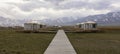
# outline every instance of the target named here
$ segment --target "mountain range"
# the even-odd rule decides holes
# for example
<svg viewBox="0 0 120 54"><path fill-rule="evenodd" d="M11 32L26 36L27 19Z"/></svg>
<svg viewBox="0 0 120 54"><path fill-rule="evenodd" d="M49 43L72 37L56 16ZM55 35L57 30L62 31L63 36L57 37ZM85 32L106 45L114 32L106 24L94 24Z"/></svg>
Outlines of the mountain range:
<svg viewBox="0 0 120 54"><path fill-rule="evenodd" d="M106 25L110 26L108 25L112 26L116 26L120 25L120 12L112 12L105 14L93 15L81 18L78 18L77 20L70 22L67 23L70 24L74 24L88 21L93 21L98 23L98 25L103 25L104 27L104 25L108 26Z"/></svg>
<svg viewBox="0 0 120 54"><path fill-rule="evenodd" d="M78 23L89 21L94 21L98 23L98 25L110 25L114 26L118 25L116 26L120 25L120 12L110 12L106 14L91 15L84 17L78 17L80 16L75 17L71 17L69 16L60 18L52 19L52 18L41 20L36 20L39 22L44 23L48 25L74 25ZM23 26L24 23L29 21L31 19L25 19L27 20L23 19L25 20L20 20L7 18L3 16L0 16L0 26Z"/></svg>
<svg viewBox="0 0 120 54"><path fill-rule="evenodd" d="M54 20L50 20L48 19L43 22L46 22L50 24L51 22L51 25L56 25L54 24L61 25L77 25L75 24L80 23L88 21L93 21L97 23L98 23L98 25L106 26L104 25L109 26L116 26L120 25L120 12L110 12L106 14L90 15L86 17L67 17L59 18Z"/></svg>

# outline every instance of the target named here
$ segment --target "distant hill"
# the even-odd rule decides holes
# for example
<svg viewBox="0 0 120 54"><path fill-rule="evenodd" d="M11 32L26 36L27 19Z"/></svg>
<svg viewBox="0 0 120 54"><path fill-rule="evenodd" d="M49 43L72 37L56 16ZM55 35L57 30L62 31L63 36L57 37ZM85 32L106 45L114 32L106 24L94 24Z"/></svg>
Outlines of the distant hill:
<svg viewBox="0 0 120 54"><path fill-rule="evenodd" d="M81 18L78 18L77 20L70 22L67 23L70 24L74 24L83 22L88 21L94 21L98 23L100 25L109 25L114 26L118 25L116 26L120 25L120 12L112 12L105 14L93 15Z"/></svg>
<svg viewBox="0 0 120 54"><path fill-rule="evenodd" d="M20 20L12 19L0 16L0 26L22 26L22 25L25 21L24 20Z"/></svg>
<svg viewBox="0 0 120 54"><path fill-rule="evenodd" d="M44 22L51 25L56 25L54 24L61 25L76 25L74 24L79 23L89 21L94 21L98 23L98 25L103 25L104 26L105 25L110 26L108 25L113 26L118 26L119 25L120 27L120 12L112 12L105 14L93 15L85 17L66 17L54 19L47 19L42 21Z"/></svg>
<svg viewBox="0 0 120 54"><path fill-rule="evenodd" d="M78 19L80 17L61 17L63 18L52 19L48 19L42 20L40 21L50 25L68 25L69 23L67 22L72 22Z"/></svg>
<svg viewBox="0 0 120 54"><path fill-rule="evenodd" d="M80 16L73 17L67 16L69 17L55 18L57 19L53 18L55 19L51 18L42 20L36 20L39 22L44 23L50 25L76 25L74 24L79 23L87 21L94 21L98 23L100 25L106 25L117 26L115 25L119 26L118 25L120 26L120 12L112 12L105 14L93 15L85 17L78 17ZM29 21L30 19L21 20L13 19L8 18L0 16L0 26L9 26L20 25L20 26L24 24L24 23Z"/></svg>

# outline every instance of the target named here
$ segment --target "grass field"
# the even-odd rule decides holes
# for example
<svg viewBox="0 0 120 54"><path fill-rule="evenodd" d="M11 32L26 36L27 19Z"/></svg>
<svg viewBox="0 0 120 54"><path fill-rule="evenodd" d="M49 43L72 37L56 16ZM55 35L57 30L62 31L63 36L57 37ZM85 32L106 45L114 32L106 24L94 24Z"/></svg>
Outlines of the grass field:
<svg viewBox="0 0 120 54"><path fill-rule="evenodd" d="M78 54L120 54L120 30L108 30L103 33L67 33L67 35L71 42L77 53Z"/></svg>
<svg viewBox="0 0 120 54"><path fill-rule="evenodd" d="M13 30L0 30L0 54L43 54L44 50L45 51L49 44L52 40L55 35L55 33L20 33L16 32Z"/></svg>

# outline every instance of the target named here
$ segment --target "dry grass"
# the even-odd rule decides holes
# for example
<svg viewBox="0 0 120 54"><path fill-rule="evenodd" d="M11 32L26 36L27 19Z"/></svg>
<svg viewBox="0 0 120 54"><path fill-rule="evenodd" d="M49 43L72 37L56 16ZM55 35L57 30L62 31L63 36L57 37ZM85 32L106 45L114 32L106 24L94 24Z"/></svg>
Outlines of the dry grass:
<svg viewBox="0 0 120 54"><path fill-rule="evenodd" d="M105 30L105 32L103 33L67 33L67 34L69 38L77 53L78 54L120 54L120 30ZM114 29L116 29L115 27Z"/></svg>
<svg viewBox="0 0 120 54"><path fill-rule="evenodd" d="M120 26L102 26L98 27L98 29L105 30L120 30Z"/></svg>
<svg viewBox="0 0 120 54"><path fill-rule="evenodd" d="M11 29L10 30L6 29L7 30L0 30L0 54L43 54L43 53L46 49L51 41L55 35L55 33L24 33L16 32L15 30Z"/></svg>

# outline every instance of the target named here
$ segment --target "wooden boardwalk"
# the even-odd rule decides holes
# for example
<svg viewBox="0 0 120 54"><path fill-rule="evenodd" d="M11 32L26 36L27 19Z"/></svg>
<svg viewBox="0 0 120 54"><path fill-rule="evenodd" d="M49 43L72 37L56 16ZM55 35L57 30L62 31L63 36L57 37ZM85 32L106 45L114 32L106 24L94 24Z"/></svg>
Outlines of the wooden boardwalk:
<svg viewBox="0 0 120 54"><path fill-rule="evenodd" d="M48 47L44 53L45 54L76 54L76 53L70 42L67 37L64 31L65 30L58 30L57 34L56 35Z"/></svg>

